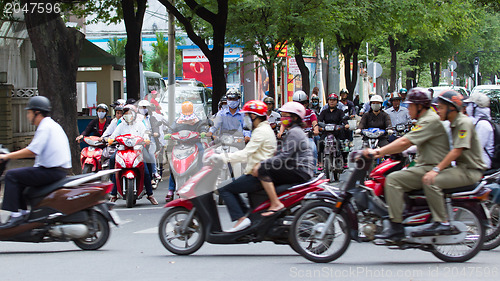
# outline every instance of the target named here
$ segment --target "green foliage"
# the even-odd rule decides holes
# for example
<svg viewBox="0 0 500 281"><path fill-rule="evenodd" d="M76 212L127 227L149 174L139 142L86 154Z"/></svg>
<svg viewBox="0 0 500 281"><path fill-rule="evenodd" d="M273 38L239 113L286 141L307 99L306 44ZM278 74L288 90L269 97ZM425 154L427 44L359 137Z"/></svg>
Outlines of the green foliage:
<svg viewBox="0 0 500 281"><path fill-rule="evenodd" d="M127 40L126 38L119 39L118 37L114 37L114 38L108 40L107 47L108 45L108 52L114 56L122 58L125 58L125 47Z"/></svg>
<svg viewBox="0 0 500 281"><path fill-rule="evenodd" d="M149 58L148 70L154 71L160 73L163 77L167 76L168 66L168 43L163 33L156 33L157 43L152 44L153 49L153 53ZM182 55L181 51L177 49L176 52L176 76L182 76ZM179 45L181 44L183 39L179 38L176 38L176 44Z"/></svg>

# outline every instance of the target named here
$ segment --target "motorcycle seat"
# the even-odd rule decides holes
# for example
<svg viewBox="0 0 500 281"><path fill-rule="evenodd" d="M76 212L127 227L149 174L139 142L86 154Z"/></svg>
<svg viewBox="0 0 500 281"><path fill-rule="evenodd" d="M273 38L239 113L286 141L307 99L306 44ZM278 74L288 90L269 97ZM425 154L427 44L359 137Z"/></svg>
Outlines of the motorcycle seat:
<svg viewBox="0 0 500 281"><path fill-rule="evenodd" d="M454 188L448 189L443 189L443 193L446 194L450 194L462 192L471 191L475 189L479 184L480 183L476 183L472 185L471 185ZM414 190L407 193L408 195L412 196L421 195L425 195L423 189L418 189L420 190Z"/></svg>
<svg viewBox="0 0 500 281"><path fill-rule="evenodd" d="M63 187L63 185L74 180L88 176L87 174L80 174L82 175L78 175L64 178L51 184L41 187L27 187L24 192L24 197L28 199L34 199L45 196L50 193Z"/></svg>

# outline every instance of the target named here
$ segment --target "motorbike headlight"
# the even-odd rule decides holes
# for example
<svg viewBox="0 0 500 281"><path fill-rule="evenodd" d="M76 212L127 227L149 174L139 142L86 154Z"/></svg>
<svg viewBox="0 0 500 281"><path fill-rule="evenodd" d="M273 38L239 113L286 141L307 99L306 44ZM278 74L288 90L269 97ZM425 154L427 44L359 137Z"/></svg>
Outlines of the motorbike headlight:
<svg viewBox="0 0 500 281"><path fill-rule="evenodd" d="M118 163L120 167L125 168L126 166L125 162L123 158L117 155L116 158L116 163Z"/></svg>
<svg viewBox="0 0 500 281"><path fill-rule="evenodd" d="M141 153L140 152L134 161L133 165L133 169L134 168L138 166L143 160L143 154Z"/></svg>
<svg viewBox="0 0 500 281"><path fill-rule="evenodd" d="M195 146L182 146L180 147L174 147L173 154L177 159L184 159L188 157L194 153L195 151Z"/></svg>
<svg viewBox="0 0 500 281"><path fill-rule="evenodd" d="M326 131L335 131L335 127L337 126L333 125L329 124L331 125L326 125L325 128Z"/></svg>
<svg viewBox="0 0 500 281"><path fill-rule="evenodd" d="M404 125L400 124L396 126L396 130L399 131L403 131L404 130L406 126Z"/></svg>
<svg viewBox="0 0 500 281"><path fill-rule="evenodd" d="M225 135L221 137L221 142L224 144L228 145L233 143L234 141L233 137L229 135Z"/></svg>

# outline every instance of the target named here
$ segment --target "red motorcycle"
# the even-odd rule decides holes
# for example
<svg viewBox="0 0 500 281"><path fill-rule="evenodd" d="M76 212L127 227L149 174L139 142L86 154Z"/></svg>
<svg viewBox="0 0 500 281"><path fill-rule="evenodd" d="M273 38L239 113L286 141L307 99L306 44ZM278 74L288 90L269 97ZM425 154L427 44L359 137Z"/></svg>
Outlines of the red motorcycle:
<svg viewBox="0 0 500 281"><path fill-rule="evenodd" d="M159 225L159 238L166 249L175 254L182 255L188 255L195 252L206 242L214 244L244 244L252 242L272 241L276 244L282 244L289 245L288 234L292 216L306 194L310 192L323 190L323 183L328 182L322 174L308 182L295 185L283 185L276 187L280 201L285 205L286 210L276 215L265 217L260 215L270 207L265 190L248 194L251 211L248 216L252 223L251 227L235 232L223 232L219 218L218 211L213 188L216 183L222 167L222 163L212 163L203 167L200 171L189 179L178 191L180 198L165 204L167 210L161 219ZM210 150L204 156L206 160L214 151Z"/></svg>
<svg viewBox="0 0 500 281"><path fill-rule="evenodd" d="M144 196L145 192L144 184L145 172L143 157L143 147L144 139L141 137L128 134L116 137L115 141L118 143L118 149L116 155L115 169L122 169L116 173L116 181L118 196L126 200L126 207L129 208L133 207L137 203L135 202Z"/></svg>
<svg viewBox="0 0 500 281"><path fill-rule="evenodd" d="M101 141L99 141L99 137L95 136L84 137L84 142L88 144L89 146L82 149L80 159L81 160L82 172L83 174L92 172L96 172L102 169L101 158L103 153L103 149L104 143Z"/></svg>

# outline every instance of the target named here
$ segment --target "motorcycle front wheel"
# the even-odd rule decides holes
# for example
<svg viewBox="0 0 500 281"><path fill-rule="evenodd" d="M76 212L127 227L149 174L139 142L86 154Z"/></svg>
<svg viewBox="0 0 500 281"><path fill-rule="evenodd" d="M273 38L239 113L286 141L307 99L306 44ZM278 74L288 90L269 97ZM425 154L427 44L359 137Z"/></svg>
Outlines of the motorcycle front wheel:
<svg viewBox="0 0 500 281"><path fill-rule="evenodd" d="M93 168L93 166L89 164L85 164L82 171L82 174L91 173Z"/></svg>
<svg viewBox="0 0 500 281"><path fill-rule="evenodd" d="M135 179L126 179L125 184L126 192L125 196L126 202L126 206L127 208L131 208L134 206L135 202L134 187Z"/></svg>
<svg viewBox="0 0 500 281"><path fill-rule="evenodd" d="M172 253L179 255L189 255L201 248L205 240L204 228L196 213L184 231L182 228L184 223L189 216L190 211L183 207L174 207L176 208L169 209L162 217L159 224L159 238L165 248Z"/></svg>
<svg viewBox="0 0 500 281"><path fill-rule="evenodd" d="M348 221L344 212L337 214L331 224L327 225L326 223L330 215L333 215L335 206L333 204L322 201L315 201L307 204L299 210L292 224L289 237L292 248L308 260L318 263L326 263L337 259L346 251L350 243L350 238ZM327 230L323 238L320 237L323 230Z"/></svg>
<svg viewBox="0 0 500 281"><path fill-rule="evenodd" d="M486 231L485 240L482 249L485 250L491 250L497 248L500 244L500 205L490 201L486 201L485 206L489 213L490 219L490 224Z"/></svg>
<svg viewBox="0 0 500 281"><path fill-rule="evenodd" d="M107 241L109 237L110 233L110 228L108 222L103 215L95 211L91 211L89 215L90 219L86 224L89 229L89 236L85 238L76 239L72 241L82 250L96 250L102 247Z"/></svg>
<svg viewBox="0 0 500 281"><path fill-rule="evenodd" d="M433 245L432 253L438 258L446 262L464 262L472 258L481 250L485 236L485 230L478 216L473 209L470 209L466 207L457 206L453 206L453 220L463 222L467 227L467 232L464 240L458 243L437 245L438 244Z"/></svg>

